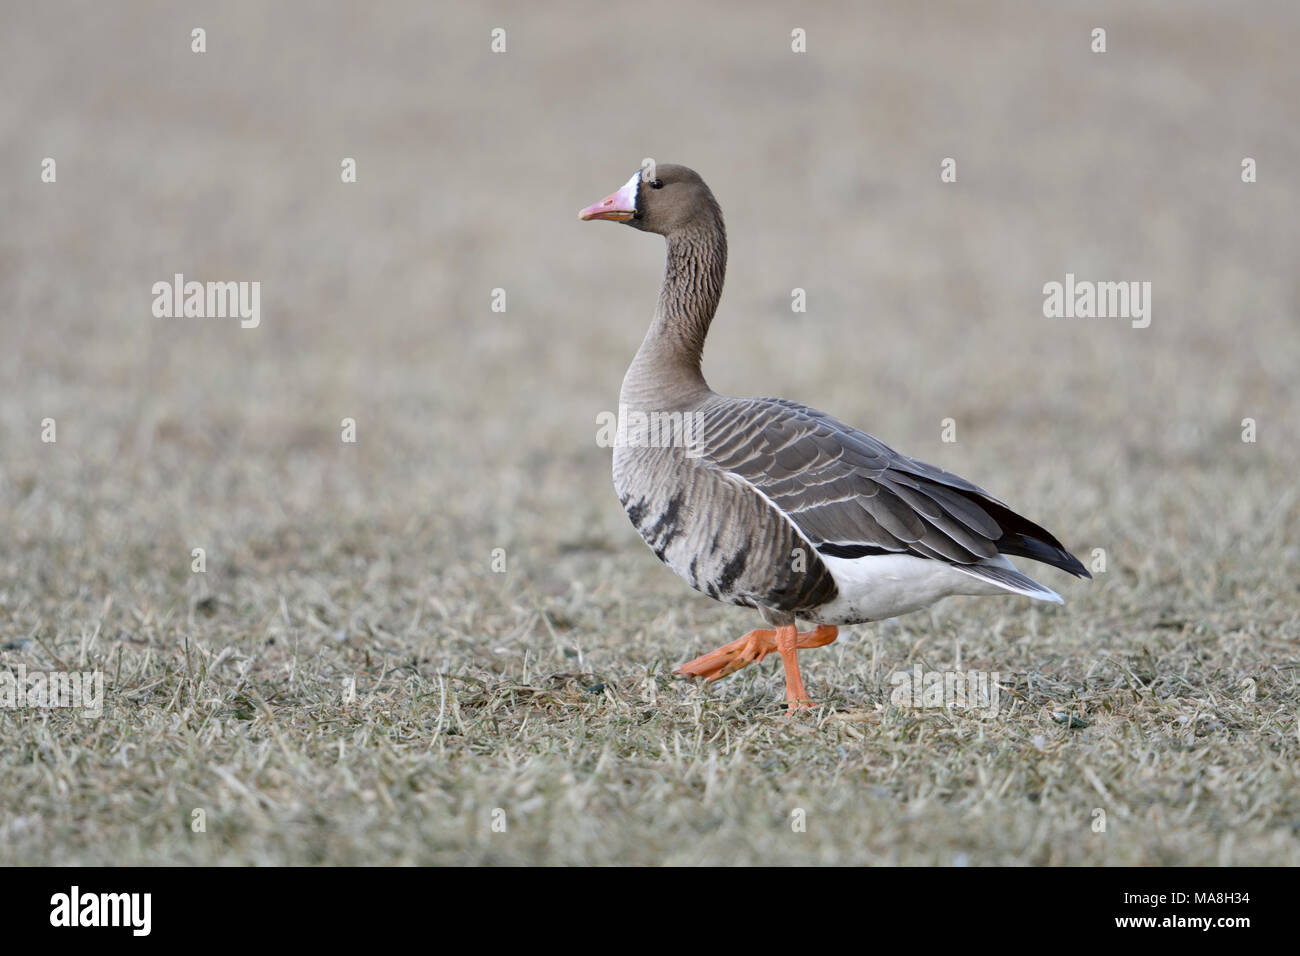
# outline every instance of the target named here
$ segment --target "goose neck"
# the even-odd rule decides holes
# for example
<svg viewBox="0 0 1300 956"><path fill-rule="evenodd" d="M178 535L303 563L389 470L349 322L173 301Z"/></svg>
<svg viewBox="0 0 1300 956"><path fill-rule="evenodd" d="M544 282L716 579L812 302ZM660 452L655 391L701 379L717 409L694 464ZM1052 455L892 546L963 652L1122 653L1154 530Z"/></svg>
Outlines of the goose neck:
<svg viewBox="0 0 1300 956"><path fill-rule="evenodd" d="M664 277L653 321L624 381L623 397L631 404L677 399L668 404L682 404L709 391L701 371L703 345L719 303L725 275L727 249L725 232L720 221L709 226L682 230L667 236L667 259Z"/></svg>

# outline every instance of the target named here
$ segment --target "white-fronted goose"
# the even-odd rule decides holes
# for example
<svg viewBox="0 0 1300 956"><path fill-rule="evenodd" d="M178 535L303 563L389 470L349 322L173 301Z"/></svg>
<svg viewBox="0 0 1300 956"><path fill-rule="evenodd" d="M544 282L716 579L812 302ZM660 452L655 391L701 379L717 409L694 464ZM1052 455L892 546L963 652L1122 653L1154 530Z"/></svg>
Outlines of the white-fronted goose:
<svg viewBox="0 0 1300 956"><path fill-rule="evenodd" d="M1018 571L1005 555L1026 557L1086 578L1089 572L1050 533L955 474L899 454L874 437L788 399L732 399L712 392L701 374L701 352L723 288L727 249L722 210L697 173L683 166L659 164L652 179L640 170L613 195L579 212L581 220L616 220L667 238L667 266L653 321L621 385L620 433L613 452L614 487L632 523L660 559L696 589L720 601L756 608L772 629L760 629L682 666L677 673L717 680L775 651L785 664L787 702L792 709L808 701L797 664L797 650L831 643L839 626L879 620L919 610L946 596L1015 594L1061 603L1060 595ZM817 626L799 633L800 618Z"/></svg>

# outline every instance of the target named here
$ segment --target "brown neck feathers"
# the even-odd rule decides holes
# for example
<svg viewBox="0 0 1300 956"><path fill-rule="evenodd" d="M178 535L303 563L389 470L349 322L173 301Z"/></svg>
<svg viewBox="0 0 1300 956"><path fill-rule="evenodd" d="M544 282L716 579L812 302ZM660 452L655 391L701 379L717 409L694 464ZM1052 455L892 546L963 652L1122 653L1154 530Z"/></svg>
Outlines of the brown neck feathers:
<svg viewBox="0 0 1300 956"><path fill-rule="evenodd" d="M655 317L624 382L624 397L635 403L661 404L666 407L688 404L710 394L701 372L701 356L705 340L719 303L725 276L727 249L725 226L715 205L693 223L667 235L667 263Z"/></svg>

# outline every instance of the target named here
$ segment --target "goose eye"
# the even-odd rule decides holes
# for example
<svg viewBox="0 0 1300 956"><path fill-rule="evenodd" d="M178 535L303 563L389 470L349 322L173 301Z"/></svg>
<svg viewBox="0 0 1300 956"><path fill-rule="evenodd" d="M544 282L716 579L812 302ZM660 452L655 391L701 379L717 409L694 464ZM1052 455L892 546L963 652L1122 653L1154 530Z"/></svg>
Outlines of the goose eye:
<svg viewBox="0 0 1300 956"><path fill-rule="evenodd" d="M653 189L659 189L663 188L664 184L661 179L654 179L650 184Z"/></svg>

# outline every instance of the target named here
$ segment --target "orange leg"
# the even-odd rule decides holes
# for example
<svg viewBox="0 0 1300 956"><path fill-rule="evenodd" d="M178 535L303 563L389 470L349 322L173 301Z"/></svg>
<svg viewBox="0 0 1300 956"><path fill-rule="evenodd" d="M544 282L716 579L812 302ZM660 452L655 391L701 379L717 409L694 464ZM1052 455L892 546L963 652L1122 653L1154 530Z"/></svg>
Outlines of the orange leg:
<svg viewBox="0 0 1300 956"><path fill-rule="evenodd" d="M750 632L740 639L682 665L675 673L689 676L704 677L709 683L727 676L753 662L760 661L769 653L776 652L782 656L786 674L786 698L791 711L797 706L810 706L798 667L797 650L827 645L837 639L838 629L834 626L821 625L812 631L799 633L794 625L773 630L759 629Z"/></svg>

